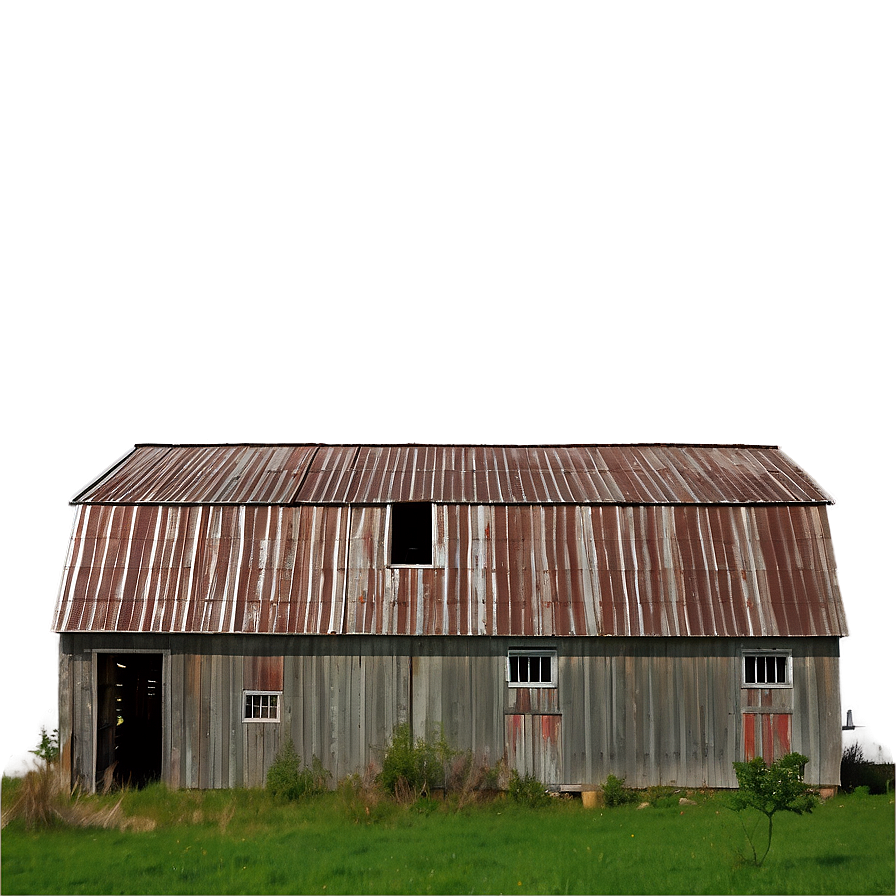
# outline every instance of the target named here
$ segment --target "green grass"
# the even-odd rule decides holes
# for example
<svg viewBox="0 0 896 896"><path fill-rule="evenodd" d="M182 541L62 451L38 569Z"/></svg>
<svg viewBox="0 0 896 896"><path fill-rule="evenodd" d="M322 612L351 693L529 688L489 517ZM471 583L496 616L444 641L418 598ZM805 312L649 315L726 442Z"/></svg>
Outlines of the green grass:
<svg viewBox="0 0 896 896"><path fill-rule="evenodd" d="M745 864L738 855L748 849L737 816L723 805L725 797L692 795L699 805L679 807L671 798L661 801L667 808L585 810L579 801L554 801L546 808L530 809L504 799L454 812L450 804L425 801L411 807L376 801L365 807L362 797L333 792L296 804L277 803L262 791L172 792L156 787L124 794L123 810L130 818L153 819L152 831L62 827L30 832L19 822L10 823L2 833L2 885L4 893L779 893L894 893L894 808L892 796L838 796L807 816L777 815L772 849L762 869ZM92 797L92 801L111 806L119 797ZM4 807L15 792L4 782Z"/></svg>

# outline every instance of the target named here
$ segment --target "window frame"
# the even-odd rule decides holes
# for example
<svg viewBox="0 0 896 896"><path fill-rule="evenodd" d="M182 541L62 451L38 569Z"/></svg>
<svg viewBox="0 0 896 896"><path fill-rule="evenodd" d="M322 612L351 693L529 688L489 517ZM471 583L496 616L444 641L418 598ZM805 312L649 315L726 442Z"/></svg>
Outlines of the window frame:
<svg viewBox="0 0 896 896"><path fill-rule="evenodd" d="M262 690L244 689L242 697L242 721L245 723L280 723L280 712L282 701L283 690ZM272 697L276 697L276 717L247 716L246 712L248 699L254 697Z"/></svg>
<svg viewBox="0 0 896 896"><path fill-rule="evenodd" d="M792 651L788 649L756 649L744 649L741 653L741 687L746 688L773 689L793 689ZM747 659L755 659L760 657L779 659L785 659L785 680L781 682L747 681Z"/></svg>
<svg viewBox="0 0 896 896"><path fill-rule="evenodd" d="M557 688L558 674L558 654L556 648L509 648L505 658L505 677L507 686L511 688ZM532 658L537 657L541 658L548 657L550 661L551 676L549 681L526 682L520 681L512 681L511 676L511 658Z"/></svg>
<svg viewBox="0 0 896 896"><path fill-rule="evenodd" d="M420 569L437 568L436 559L437 522L435 502L427 501L404 501L389 503L387 522L388 536L385 540L385 564L386 568L403 569ZM430 530L430 561L425 563L392 563L393 538L394 534L394 507L408 504L429 505L431 517Z"/></svg>

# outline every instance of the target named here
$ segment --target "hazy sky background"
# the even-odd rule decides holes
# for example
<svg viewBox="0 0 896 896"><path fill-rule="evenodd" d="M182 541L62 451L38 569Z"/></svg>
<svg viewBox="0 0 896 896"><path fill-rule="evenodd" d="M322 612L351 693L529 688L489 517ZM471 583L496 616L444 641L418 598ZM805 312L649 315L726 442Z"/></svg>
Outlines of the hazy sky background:
<svg viewBox="0 0 896 896"><path fill-rule="evenodd" d="M842 642L842 707L852 710L867 743L896 747L892 690L894 521L888 487L892 422L896 132L893 4L669 2L318 2L310 3L4 3L0 9L0 281L4 302L4 458L2 682L5 713L0 758L8 772L20 767L43 725L56 727L57 637L49 631L74 513L67 500L138 442L277 441L540 443L661 441L778 444L836 498L830 517L851 637Z"/></svg>

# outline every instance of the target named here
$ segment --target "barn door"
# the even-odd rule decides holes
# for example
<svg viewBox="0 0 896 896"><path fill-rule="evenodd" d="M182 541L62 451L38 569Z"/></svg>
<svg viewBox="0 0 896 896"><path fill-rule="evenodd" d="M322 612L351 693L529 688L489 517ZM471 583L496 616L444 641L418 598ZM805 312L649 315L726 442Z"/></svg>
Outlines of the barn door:
<svg viewBox="0 0 896 896"><path fill-rule="evenodd" d="M97 654L97 680L96 783L99 788L112 781L121 784L139 786L160 779L162 754L162 654L121 654Z"/></svg>
<svg viewBox="0 0 896 896"><path fill-rule="evenodd" d="M520 775L532 774L545 785L556 786L562 783L561 715L557 714L509 714L505 716L506 724L505 745L509 767L516 770Z"/></svg>
<svg viewBox="0 0 896 896"><path fill-rule="evenodd" d="M748 761L760 755L768 765L791 752L792 717L790 713L751 712L743 714L743 734L744 760Z"/></svg>

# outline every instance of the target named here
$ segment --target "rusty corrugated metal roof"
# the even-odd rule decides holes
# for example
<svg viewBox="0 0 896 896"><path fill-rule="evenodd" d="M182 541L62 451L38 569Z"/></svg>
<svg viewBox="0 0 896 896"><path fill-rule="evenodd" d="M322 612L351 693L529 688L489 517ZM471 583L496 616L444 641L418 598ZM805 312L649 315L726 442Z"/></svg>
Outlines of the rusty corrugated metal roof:
<svg viewBox="0 0 896 896"><path fill-rule="evenodd" d="M388 507L331 505L285 506L79 506L55 616L56 631L253 632L276 634L347 634L565 636L844 636L846 631L825 507L821 504L739 506L673 505L478 505L458 503L438 506L433 567L391 568L385 560ZM322 465L320 491L339 488L335 479L327 486Z"/></svg>
<svg viewBox="0 0 896 896"><path fill-rule="evenodd" d="M712 504L831 503L831 499L811 477L775 446L634 444L630 445L323 445L242 445L138 445L124 460L73 499L74 504L279 505L318 504L384 504L402 501L474 504Z"/></svg>
<svg viewBox="0 0 896 896"><path fill-rule="evenodd" d="M134 451L72 503L242 504L289 504L296 493L316 451L315 446L253 446L249 445L169 446L146 445L135 447Z"/></svg>

